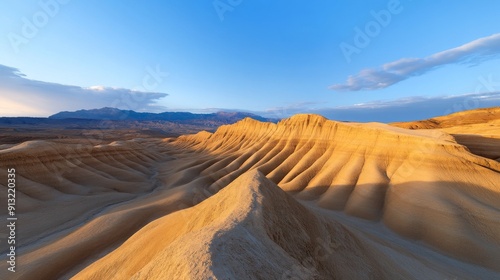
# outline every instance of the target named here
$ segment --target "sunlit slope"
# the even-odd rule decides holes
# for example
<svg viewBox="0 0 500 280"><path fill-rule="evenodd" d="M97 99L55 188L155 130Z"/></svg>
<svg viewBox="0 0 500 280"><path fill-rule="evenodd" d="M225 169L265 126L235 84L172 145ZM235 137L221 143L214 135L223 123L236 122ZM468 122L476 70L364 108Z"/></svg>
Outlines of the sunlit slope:
<svg viewBox="0 0 500 280"><path fill-rule="evenodd" d="M478 109L460 112L427 120L419 121L394 123L390 125L412 129L438 129L454 136L457 142L467 147L473 153L491 159L500 161L500 107Z"/></svg>
<svg viewBox="0 0 500 280"><path fill-rule="evenodd" d="M258 172L252 171L241 176L218 193L192 208L180 211L157 220L144 227L116 250L76 275L75 279L102 279L112 274L117 279L286 279L299 274L308 279L348 279L401 277L407 274L383 266L387 260L377 259L373 248L361 246L361 242L339 224L317 216L301 205Z"/></svg>
<svg viewBox="0 0 500 280"><path fill-rule="evenodd" d="M401 235L428 243L460 258L492 268L498 269L500 242L500 163L471 154L464 146L457 144L450 135L437 131L407 130L377 123L359 124L335 122L316 115L298 115L277 124L262 123L248 119L231 126L222 126L214 134L204 133L181 137L174 143L180 147L210 154L217 159L216 163L203 169L200 173L212 177L215 182L209 187L214 191L223 187L247 170L258 169L271 180L300 199L313 200L321 207L345 212L350 215L372 220L381 220L392 229Z"/></svg>
<svg viewBox="0 0 500 280"><path fill-rule="evenodd" d="M392 123L391 125L404 128L413 129L425 129L446 128L460 126L464 126L478 124L484 124L496 120L500 120L500 107L493 107L489 108L485 108L475 109L457 112L450 114L429 119L425 120L405 122L400 122Z"/></svg>
<svg viewBox="0 0 500 280"><path fill-rule="evenodd" d="M471 279L487 279L500 274L500 163L473 154L448 134L439 130L409 130L376 123L363 124L335 122L316 115L298 115L275 124L246 119L235 124L221 127L213 134L205 132L173 139L140 139L100 144L32 141L17 145L0 147L0 187L5 188L7 168L15 167L17 176L18 258L19 271L14 275L6 275L5 248L0 259L0 278L13 279L65 279L74 276L101 279L135 277L165 279L208 277L223 279L225 274L241 280L248 275L295 275L348 278L352 275L363 277L368 269L380 278L439 279L461 275ZM327 243L328 260L313 252L322 241ZM0 192L0 199L5 201L7 192Z"/></svg>
<svg viewBox="0 0 500 280"><path fill-rule="evenodd" d="M100 205L110 204L129 199L152 190L154 186L150 182L154 174L153 163L160 160L163 156L144 152L138 149L139 144L129 141L125 146L116 142L104 148L98 146L54 143L45 141L29 141L8 149L0 150L1 161L0 168L2 175L7 174L6 169L15 167L17 183L16 196L18 202L17 211L22 228L18 233L20 245L35 240L42 234L50 232L65 223L71 224L75 222L74 218ZM49 219L47 213L52 213Z"/></svg>
<svg viewBox="0 0 500 280"><path fill-rule="evenodd" d="M3 258L1 264L0 279L27 279L36 275L36 279L54 279L87 259L126 239L155 216L165 214L177 209L164 202L162 207L151 205L146 199L162 185L158 177L158 165L169 159L168 155L160 153L146 141L114 142L106 145L74 144L65 144L46 141L30 141L0 151L0 161L1 187L5 189L7 168L16 168L16 215L17 219L16 243L18 271L14 274L1 275L7 271ZM0 192L0 199L6 201L6 192ZM140 199L139 207L132 203ZM120 212L125 203L127 210ZM6 247L2 246L2 257L4 252ZM171 199L179 199L173 195Z"/></svg>
<svg viewBox="0 0 500 280"><path fill-rule="evenodd" d="M453 135L457 142L467 147L472 153L488 158L500 161L500 119L496 120L492 120L486 123L479 124L463 125L440 129Z"/></svg>

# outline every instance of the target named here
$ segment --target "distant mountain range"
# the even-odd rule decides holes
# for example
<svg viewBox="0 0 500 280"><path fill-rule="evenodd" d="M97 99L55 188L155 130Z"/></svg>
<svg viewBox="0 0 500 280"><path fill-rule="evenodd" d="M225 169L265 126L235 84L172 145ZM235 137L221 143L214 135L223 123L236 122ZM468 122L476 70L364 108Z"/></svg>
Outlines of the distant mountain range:
<svg viewBox="0 0 500 280"><path fill-rule="evenodd" d="M260 121L277 122L277 119L269 119L254 114L241 112L220 112L208 114L196 114L185 112L143 113L106 107L106 108L87 110L80 110L73 112L61 112L46 118L14 117L0 117L0 145L6 143L17 143L30 140L43 139L80 138L89 135L98 134L107 140L126 139L146 137L175 137L180 135L196 133L203 130L212 132L222 125L232 124L247 117Z"/></svg>
<svg viewBox="0 0 500 280"><path fill-rule="evenodd" d="M261 121L275 121L277 120L262 117L254 114L242 112L221 112L206 114L197 114L186 112L177 112L147 113L137 112L130 110L122 110L114 108L106 107L101 109L81 110L73 112L63 111L48 117L51 119L76 119L99 120L122 121L167 121L181 124L200 125L217 126L225 124L231 124L248 117Z"/></svg>

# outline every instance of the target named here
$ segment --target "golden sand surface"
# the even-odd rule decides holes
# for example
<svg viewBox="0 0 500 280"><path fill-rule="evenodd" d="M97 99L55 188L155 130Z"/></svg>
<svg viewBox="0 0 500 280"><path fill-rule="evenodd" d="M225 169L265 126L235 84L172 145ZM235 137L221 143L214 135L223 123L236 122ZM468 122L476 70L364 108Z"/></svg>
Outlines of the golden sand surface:
<svg viewBox="0 0 500 280"><path fill-rule="evenodd" d="M5 252L0 257L0 279L353 279L500 279L500 164L487 146L498 147L495 143L462 144L475 139L456 135L492 138L500 135L499 122L490 119L479 122L421 129L407 129L403 124L349 123L331 121L317 115L296 115L275 124L246 119L234 124L220 127L215 133L201 132L197 134L165 139L137 139L97 145L44 141L29 141L0 150L0 183L5 189L7 169L15 166L17 177L18 225L17 238L18 272L8 275ZM0 199L6 200L6 194L2 191Z"/></svg>

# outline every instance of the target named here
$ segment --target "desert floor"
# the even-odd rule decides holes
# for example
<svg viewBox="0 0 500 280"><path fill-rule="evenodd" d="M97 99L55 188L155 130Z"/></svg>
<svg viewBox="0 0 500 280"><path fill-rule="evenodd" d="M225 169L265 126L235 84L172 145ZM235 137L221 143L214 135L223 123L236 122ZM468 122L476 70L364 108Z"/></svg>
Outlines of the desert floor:
<svg viewBox="0 0 500 280"><path fill-rule="evenodd" d="M7 201L7 169L16 168L17 232L17 273L7 271L6 245L2 242L0 264L0 279L239 279L500 279L500 119L499 108L447 116L433 121L391 124L335 122L316 115L297 115L274 124L245 119L233 125L222 126L214 133L205 132L173 138L147 137L116 141L57 140L45 139L0 145L0 201Z"/></svg>

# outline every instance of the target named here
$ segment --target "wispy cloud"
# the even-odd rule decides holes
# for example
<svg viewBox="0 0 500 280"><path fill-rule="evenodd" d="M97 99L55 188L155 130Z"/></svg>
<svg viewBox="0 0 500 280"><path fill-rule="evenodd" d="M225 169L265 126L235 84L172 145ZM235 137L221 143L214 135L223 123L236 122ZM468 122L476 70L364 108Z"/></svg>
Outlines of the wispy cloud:
<svg viewBox="0 0 500 280"><path fill-rule="evenodd" d="M60 111L98 108L105 107L114 107L122 109L127 109L139 111L156 111L166 109L157 105L156 101L168 95L164 93L136 91L130 89L95 86L87 88L40 81L29 79L16 68L0 65L0 116L47 116Z"/></svg>
<svg viewBox="0 0 500 280"><path fill-rule="evenodd" d="M471 65L475 65L483 61L493 57L500 53L500 33L475 40L458 47L440 52L424 58L403 58L393 62L387 63L377 68L361 70L358 74L349 77L345 83L333 85L329 88L338 91L354 91L383 89L414 76L419 76L438 67L445 65L459 63L466 63Z"/></svg>
<svg viewBox="0 0 500 280"><path fill-rule="evenodd" d="M481 93L475 93L459 95L431 97L416 96L393 100L384 101L384 100L357 104L349 106L335 107L311 107L306 104L302 107L298 106L293 108L292 110L284 111L280 108L274 108L261 112L254 112L264 116L270 117L285 113L282 117L288 117L297 113L313 113L322 115L333 120L363 122L386 122L407 121L425 119L448 114L459 111L489 107L500 106L500 92L483 92Z"/></svg>

